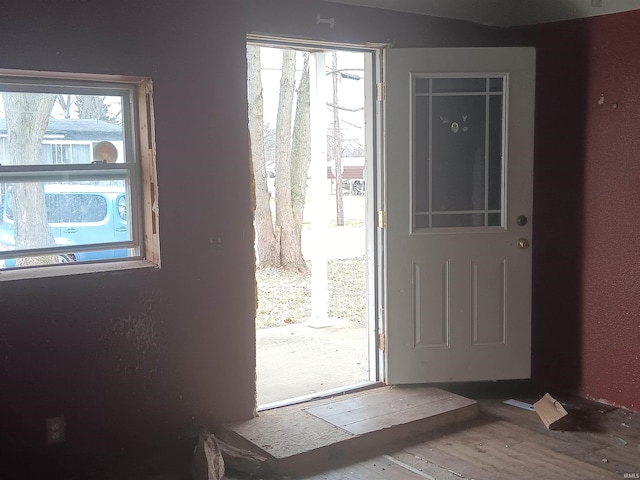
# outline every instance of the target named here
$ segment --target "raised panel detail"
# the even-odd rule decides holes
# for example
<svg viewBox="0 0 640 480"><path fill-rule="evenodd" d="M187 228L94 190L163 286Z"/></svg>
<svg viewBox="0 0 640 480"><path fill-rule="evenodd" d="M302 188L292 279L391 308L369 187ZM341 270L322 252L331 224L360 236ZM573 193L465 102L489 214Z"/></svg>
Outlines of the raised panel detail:
<svg viewBox="0 0 640 480"><path fill-rule="evenodd" d="M412 318L414 333L414 347L424 347L449 346L450 312L450 260L443 262L435 262L429 265L412 263L412 283L413 287L412 294Z"/></svg>
<svg viewBox="0 0 640 480"><path fill-rule="evenodd" d="M506 307L507 291L507 258L498 263L486 261L472 261L470 265L470 283L471 287L470 296L471 303L470 308L472 336L472 345L494 345L506 343L506 333L507 311Z"/></svg>

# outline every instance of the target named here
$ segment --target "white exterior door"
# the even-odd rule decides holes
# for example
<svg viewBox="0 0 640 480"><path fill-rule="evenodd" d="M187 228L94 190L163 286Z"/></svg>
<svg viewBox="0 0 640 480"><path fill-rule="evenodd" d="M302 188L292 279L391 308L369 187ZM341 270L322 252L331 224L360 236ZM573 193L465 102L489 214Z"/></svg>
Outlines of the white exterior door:
<svg viewBox="0 0 640 480"><path fill-rule="evenodd" d="M535 51L531 48L390 49L386 51L385 75L386 95L384 110L385 147L383 204L386 211L384 278L385 382L392 384L529 378L530 374L531 333L531 258Z"/></svg>

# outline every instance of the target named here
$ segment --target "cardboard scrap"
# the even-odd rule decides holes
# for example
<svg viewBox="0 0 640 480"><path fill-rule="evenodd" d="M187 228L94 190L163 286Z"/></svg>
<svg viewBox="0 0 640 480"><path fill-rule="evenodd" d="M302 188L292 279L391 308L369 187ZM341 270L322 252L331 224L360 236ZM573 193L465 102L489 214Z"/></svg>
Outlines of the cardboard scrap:
<svg viewBox="0 0 640 480"><path fill-rule="evenodd" d="M533 405L536 412L547 428L551 430L560 430L566 428L570 420L568 412L565 409L560 402L555 399L548 393Z"/></svg>

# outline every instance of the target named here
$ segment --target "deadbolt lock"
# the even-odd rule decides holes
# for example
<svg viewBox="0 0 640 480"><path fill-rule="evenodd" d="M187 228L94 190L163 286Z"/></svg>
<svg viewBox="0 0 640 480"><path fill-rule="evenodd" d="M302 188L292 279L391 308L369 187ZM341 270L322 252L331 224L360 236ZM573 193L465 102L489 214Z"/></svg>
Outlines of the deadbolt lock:
<svg viewBox="0 0 640 480"><path fill-rule="evenodd" d="M518 241L518 247L521 249L527 249L530 245L529 241L525 238L520 238Z"/></svg>

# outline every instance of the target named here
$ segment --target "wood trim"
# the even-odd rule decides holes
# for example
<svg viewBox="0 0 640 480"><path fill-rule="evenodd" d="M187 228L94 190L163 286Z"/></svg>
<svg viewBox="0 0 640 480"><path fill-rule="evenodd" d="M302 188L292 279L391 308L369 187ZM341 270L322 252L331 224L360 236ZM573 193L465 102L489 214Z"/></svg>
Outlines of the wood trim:
<svg viewBox="0 0 640 480"><path fill-rule="evenodd" d="M138 137L140 156L140 169L142 193L143 227L143 236L144 258L160 267L159 229L158 189L156 167L155 133L153 99L153 85L151 79L146 78L138 81L136 90L137 98Z"/></svg>

